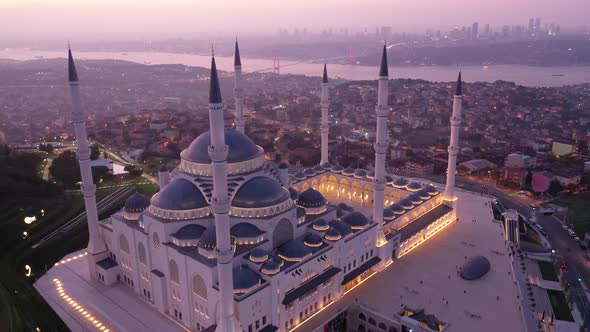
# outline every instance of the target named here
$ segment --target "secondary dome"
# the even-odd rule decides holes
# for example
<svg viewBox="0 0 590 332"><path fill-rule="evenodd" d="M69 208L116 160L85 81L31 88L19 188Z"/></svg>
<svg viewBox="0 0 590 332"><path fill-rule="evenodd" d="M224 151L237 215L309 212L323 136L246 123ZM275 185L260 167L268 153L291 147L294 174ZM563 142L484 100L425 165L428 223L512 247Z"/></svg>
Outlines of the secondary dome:
<svg viewBox="0 0 590 332"><path fill-rule="evenodd" d="M404 209L409 210L413 208L414 206L414 204L407 198L403 198L405 199L402 199L398 202Z"/></svg>
<svg viewBox="0 0 590 332"><path fill-rule="evenodd" d="M472 257L460 267L460 275L463 279L468 280L474 280L478 279L482 277L489 271L491 266L489 260L481 255Z"/></svg>
<svg viewBox="0 0 590 332"><path fill-rule="evenodd" d="M391 220L395 219L395 215L393 211L389 209L384 209L383 214L383 215L384 220Z"/></svg>
<svg viewBox="0 0 590 332"><path fill-rule="evenodd" d="M242 223L238 223L231 227L230 232L231 236L238 238L253 238L263 234L263 232L255 226L249 223L243 222Z"/></svg>
<svg viewBox="0 0 590 332"><path fill-rule="evenodd" d="M413 204L418 205L422 203L422 201L421 197L417 194L413 194L408 197L408 198Z"/></svg>
<svg viewBox="0 0 590 332"><path fill-rule="evenodd" d="M260 284L260 278L257 273L252 270L244 265L242 265L237 268L233 269L233 281L234 293L245 293L247 292L259 284Z"/></svg>
<svg viewBox="0 0 590 332"><path fill-rule="evenodd" d="M321 165L325 170L330 170L333 166L330 162L326 162Z"/></svg>
<svg viewBox="0 0 590 332"><path fill-rule="evenodd" d="M321 246L323 242L322 241L320 236L316 234L312 233L311 233L307 235L304 241L304 244L309 247L317 247Z"/></svg>
<svg viewBox="0 0 590 332"><path fill-rule="evenodd" d="M296 201L297 205L304 207L316 207L321 206L326 204L326 200L320 192L312 188L308 188L308 189L301 193L300 194Z"/></svg>
<svg viewBox="0 0 590 332"><path fill-rule="evenodd" d="M393 185L394 179L392 176L388 175L386 175L385 178L386 183L391 185L392 183Z"/></svg>
<svg viewBox="0 0 590 332"><path fill-rule="evenodd" d="M275 255L271 255L262 266L261 271L263 273L269 275L273 275L279 272L284 263L279 257Z"/></svg>
<svg viewBox="0 0 590 332"><path fill-rule="evenodd" d="M437 194L438 194L438 190L433 185L429 185L425 187L426 193L427 191L429 195L433 196Z"/></svg>
<svg viewBox="0 0 590 332"><path fill-rule="evenodd" d="M335 229L335 228L331 228L325 233L324 237L326 240L333 241L337 241L341 239L342 237L338 230Z"/></svg>
<svg viewBox="0 0 590 332"><path fill-rule="evenodd" d="M131 213L137 213L141 212L146 209L150 205L150 201L149 198L142 194L138 192L135 192L135 193L128 197L126 201L125 202L124 208L126 212Z"/></svg>
<svg viewBox="0 0 590 332"><path fill-rule="evenodd" d="M264 262L269 258L268 253L264 250L258 247L254 249L250 252L249 257L250 261L254 262L255 263L260 263Z"/></svg>
<svg viewBox="0 0 590 332"><path fill-rule="evenodd" d="M418 190L417 194L420 198L424 200L428 200L430 197L430 195L426 189L423 189L419 191Z"/></svg>
<svg viewBox="0 0 590 332"><path fill-rule="evenodd" d="M422 185L420 183L416 182L411 182L406 186L407 190L412 191L417 191L421 189L422 189Z"/></svg>
<svg viewBox="0 0 590 332"><path fill-rule="evenodd" d="M289 191L276 181L268 177L262 176L258 176L249 180L241 186L235 194L232 201L232 206L240 208L257 208L273 206L284 202L291 198Z"/></svg>
<svg viewBox="0 0 590 332"><path fill-rule="evenodd" d="M342 170L342 174L348 176L350 176L354 174L354 169L349 167L350 168L344 168L346 169Z"/></svg>
<svg viewBox="0 0 590 332"><path fill-rule="evenodd" d="M313 169L309 168L305 168L307 169L304 169L303 173L307 176L312 176L316 175L316 173Z"/></svg>
<svg viewBox="0 0 590 332"><path fill-rule="evenodd" d="M394 203L396 204L392 204L388 209L392 211L395 214L403 214L405 213L405 209L398 203Z"/></svg>
<svg viewBox="0 0 590 332"><path fill-rule="evenodd" d="M324 173L325 172L325 168L322 166L318 165L313 168L313 171L318 174L320 173Z"/></svg>
<svg viewBox="0 0 590 332"><path fill-rule="evenodd" d="M293 239L289 241L282 245L279 249L279 256L285 260L290 261L300 261L304 259L308 255L311 253L311 250L301 241Z"/></svg>
<svg viewBox="0 0 590 332"><path fill-rule="evenodd" d="M331 167L331 171L335 173L340 173L344 170L343 166L339 165L333 165L335 166Z"/></svg>
<svg viewBox="0 0 590 332"><path fill-rule="evenodd" d="M306 178L306 176L303 172L299 172L294 175L294 176L296 180L302 180Z"/></svg>
<svg viewBox="0 0 590 332"><path fill-rule="evenodd" d="M331 220L329 224L330 226L338 231L342 237L346 237L348 235L352 233L352 229L350 225L342 221Z"/></svg>
<svg viewBox="0 0 590 332"><path fill-rule="evenodd" d="M349 213L341 218L341 221L347 224L353 229L361 229L366 226L369 222L367 218L361 213L357 211Z"/></svg>
<svg viewBox="0 0 590 332"><path fill-rule="evenodd" d="M408 180L401 178L399 178L393 182L392 185L393 187L400 188L405 188L408 184L409 183Z"/></svg>
<svg viewBox="0 0 590 332"><path fill-rule="evenodd" d="M327 221L324 219L321 218L315 221L314 220L313 226L312 226L314 230L319 231L324 231L328 230L329 226Z"/></svg>
<svg viewBox="0 0 590 332"><path fill-rule="evenodd" d="M365 177L367 173L365 170L361 169L356 169L354 173L354 177L360 179Z"/></svg>
<svg viewBox="0 0 590 332"><path fill-rule="evenodd" d="M172 236L180 240L199 239L201 236L206 230L207 229L203 226L195 224L192 224L181 227L176 233L175 232Z"/></svg>
<svg viewBox="0 0 590 332"><path fill-rule="evenodd" d="M173 180L169 183L159 192L154 195L151 200L151 204L157 208L167 210L192 210L202 208L208 206L206 199L196 185L183 178L178 178Z"/></svg>
<svg viewBox="0 0 590 332"><path fill-rule="evenodd" d="M227 163L234 163L241 162L253 159L262 155L264 151L258 146L248 137L244 134L236 130L227 128L225 130L225 143L229 148L229 152L227 158ZM181 159L197 163L210 163L211 161L209 156L208 149L211 144L211 139L210 132L207 131L196 138L189 146L189 147L181 152Z"/></svg>

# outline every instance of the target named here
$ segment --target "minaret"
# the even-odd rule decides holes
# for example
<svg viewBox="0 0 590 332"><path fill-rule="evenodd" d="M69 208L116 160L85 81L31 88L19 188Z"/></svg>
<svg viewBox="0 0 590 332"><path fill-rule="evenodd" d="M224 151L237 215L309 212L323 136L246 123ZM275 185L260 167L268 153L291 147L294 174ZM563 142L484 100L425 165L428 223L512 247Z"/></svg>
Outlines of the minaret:
<svg viewBox="0 0 590 332"><path fill-rule="evenodd" d="M373 210L373 219L378 225L378 235L377 244L380 245L385 243L383 228L384 195L385 181L385 159L387 148L387 125L389 108L388 105L388 74L387 51L385 44L383 50L379 75L378 86L378 100L376 109L377 121L377 132L376 141L374 145L375 155L374 201Z"/></svg>
<svg viewBox="0 0 590 332"><path fill-rule="evenodd" d="M82 191L84 199L88 225L89 239L87 250L89 257L91 276L95 277L95 264L99 259L98 255L106 251L106 247L104 242L99 235L99 223L96 199L96 187L93 181L90 160L91 151L88 144L86 125L86 116L82 110L80 96L78 78L71 50L68 44L68 61L69 83L72 102L72 120L76 138L77 156L79 161L82 183Z"/></svg>
<svg viewBox="0 0 590 332"><path fill-rule="evenodd" d="M227 163L228 147L225 142L224 119L224 114L218 76L214 57L212 57L211 66L209 101L209 116L211 143L209 149L213 178L213 193L211 201L215 219L216 233L216 249L220 297L219 306L220 314L216 330L226 332L241 331L240 325L234 313L233 280L232 267L233 251L230 238L230 222L229 213L230 203L228 194L227 175Z"/></svg>
<svg viewBox="0 0 590 332"><path fill-rule="evenodd" d="M320 166L329 161L328 152L328 147L329 121L328 117L329 105L328 77L326 64L324 64L323 75L321 86L321 157Z"/></svg>
<svg viewBox="0 0 590 332"><path fill-rule="evenodd" d="M450 145L448 147L448 154L449 152L448 163L446 185L443 197L448 201L454 201L455 199L454 192L457 156L460 149L458 144L459 136L459 128L462 121L461 117L462 103L463 96L462 91L461 72L459 72L456 89L456 92L454 96L452 115L450 119L451 127Z"/></svg>
<svg viewBox="0 0 590 332"><path fill-rule="evenodd" d="M235 97L236 117L236 129L242 133L246 132L245 131L245 121L243 113L243 91L241 85L242 76L241 61L239 50L238 42L236 38L235 46L234 65L234 81L235 85L234 90Z"/></svg>

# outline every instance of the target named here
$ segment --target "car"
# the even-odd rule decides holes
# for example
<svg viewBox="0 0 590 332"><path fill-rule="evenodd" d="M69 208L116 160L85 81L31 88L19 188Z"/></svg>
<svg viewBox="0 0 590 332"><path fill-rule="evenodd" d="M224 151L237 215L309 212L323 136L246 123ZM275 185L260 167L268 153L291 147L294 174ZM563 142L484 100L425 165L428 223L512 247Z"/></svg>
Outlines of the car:
<svg viewBox="0 0 590 332"><path fill-rule="evenodd" d="M535 210L536 209L536 205L534 204L530 204L528 205L532 208L531 209Z"/></svg>
<svg viewBox="0 0 590 332"><path fill-rule="evenodd" d="M570 236L575 237L576 235L576 234L573 230L569 229L568 232L570 235Z"/></svg>
<svg viewBox="0 0 590 332"><path fill-rule="evenodd" d="M562 225L562 228L567 231L570 229L565 225Z"/></svg>
<svg viewBox="0 0 590 332"><path fill-rule="evenodd" d="M574 239L576 242L580 242L582 240L577 236L575 236Z"/></svg>

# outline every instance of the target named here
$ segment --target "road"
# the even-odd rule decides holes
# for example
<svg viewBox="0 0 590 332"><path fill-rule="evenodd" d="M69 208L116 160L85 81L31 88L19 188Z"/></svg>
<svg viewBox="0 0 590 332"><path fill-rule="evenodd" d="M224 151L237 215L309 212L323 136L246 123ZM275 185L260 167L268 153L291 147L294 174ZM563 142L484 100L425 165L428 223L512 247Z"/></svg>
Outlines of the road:
<svg viewBox="0 0 590 332"><path fill-rule="evenodd" d="M53 158L47 158L47 162L44 169L43 174L42 176L43 180L48 181L49 177L49 171L53 161Z"/></svg>

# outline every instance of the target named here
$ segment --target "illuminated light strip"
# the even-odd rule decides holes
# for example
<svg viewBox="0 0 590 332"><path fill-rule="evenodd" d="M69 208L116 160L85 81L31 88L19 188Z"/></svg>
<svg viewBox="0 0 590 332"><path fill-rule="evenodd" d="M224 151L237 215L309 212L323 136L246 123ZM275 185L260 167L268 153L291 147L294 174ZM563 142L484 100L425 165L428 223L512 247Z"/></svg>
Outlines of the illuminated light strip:
<svg viewBox="0 0 590 332"><path fill-rule="evenodd" d="M99 331L108 332L110 331L103 322L99 321L96 317L92 316L87 310L73 299L63 290L62 282L58 279L54 277L53 281L56 286L56 289L59 295L74 311L74 313L77 312L83 318L84 318L93 326ZM81 254L74 259L80 258L79 256L83 256L86 254Z"/></svg>
<svg viewBox="0 0 590 332"><path fill-rule="evenodd" d="M68 263L74 260L76 260L85 256L89 253L85 252L83 254L79 254L79 255L68 258L55 263L54 266L57 266Z"/></svg>
<svg viewBox="0 0 590 332"><path fill-rule="evenodd" d="M451 220L445 224L440 228L434 232L429 235L428 237L421 241L416 244L415 246L408 250L400 254L398 258L400 258L404 256L418 247L424 243L429 239L443 230L447 228L446 227L454 222L454 219L451 218Z"/></svg>

